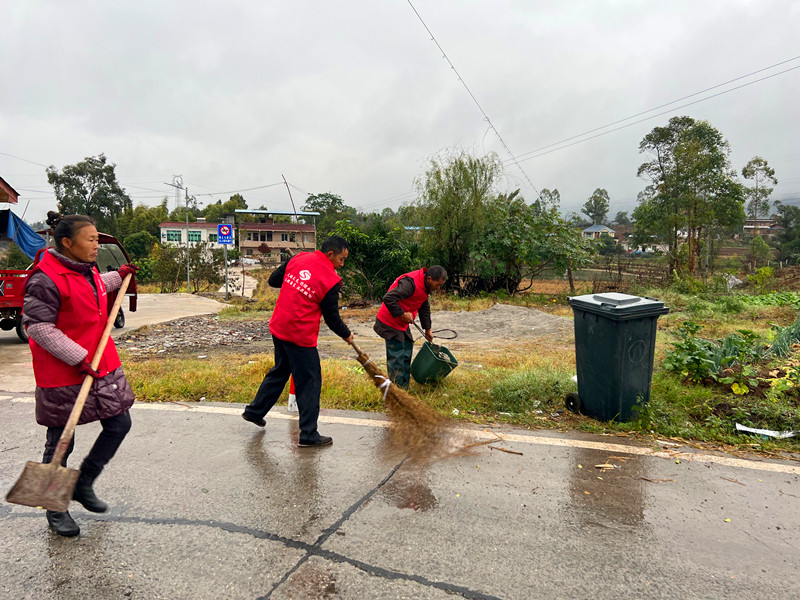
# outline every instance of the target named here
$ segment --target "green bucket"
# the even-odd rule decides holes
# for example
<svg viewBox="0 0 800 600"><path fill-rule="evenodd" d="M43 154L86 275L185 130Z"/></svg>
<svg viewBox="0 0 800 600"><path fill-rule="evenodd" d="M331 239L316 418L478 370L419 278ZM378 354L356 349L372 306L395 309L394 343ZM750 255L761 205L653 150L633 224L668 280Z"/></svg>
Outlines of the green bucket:
<svg viewBox="0 0 800 600"><path fill-rule="evenodd" d="M444 346L436 345L426 341L421 348L414 359L411 366L411 373L415 381L420 384L427 384L443 378L449 374L458 364L458 362L449 350Z"/></svg>

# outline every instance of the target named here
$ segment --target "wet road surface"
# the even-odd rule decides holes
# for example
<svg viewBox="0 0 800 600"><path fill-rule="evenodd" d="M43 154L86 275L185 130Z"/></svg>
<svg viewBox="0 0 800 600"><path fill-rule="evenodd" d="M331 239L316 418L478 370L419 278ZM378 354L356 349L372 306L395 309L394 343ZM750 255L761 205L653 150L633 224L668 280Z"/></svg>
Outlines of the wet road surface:
<svg viewBox="0 0 800 600"><path fill-rule="evenodd" d="M682 448L634 445L622 438L504 430L473 430L472 436L497 440L490 446L479 446L475 453L420 466L386 450L386 422L381 415L323 410L319 431L335 438L332 447L298 450L296 417L277 407L263 430L240 419L241 405L212 404L135 404L132 431L96 485L97 493L112 505L105 515L90 514L73 502L72 513L83 530L79 538L65 539L48 531L42 510L0 503L0 598L276 598L456 598L719 598L800 598L800 464L786 461L763 462L685 452ZM45 431L34 422L31 396L0 392L0 489L9 489L27 460L39 460ZM71 466L77 466L100 430L97 423L79 427Z"/></svg>

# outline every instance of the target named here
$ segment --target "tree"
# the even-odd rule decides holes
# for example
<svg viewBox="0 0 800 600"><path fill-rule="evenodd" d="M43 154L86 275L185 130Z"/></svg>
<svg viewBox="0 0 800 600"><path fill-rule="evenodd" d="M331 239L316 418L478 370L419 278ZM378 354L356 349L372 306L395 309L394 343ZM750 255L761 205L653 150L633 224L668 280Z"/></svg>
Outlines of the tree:
<svg viewBox="0 0 800 600"><path fill-rule="evenodd" d="M159 284L161 293L173 293L177 291L185 277L186 273L185 267L186 263L186 255L185 248L168 245L161 245L157 244L152 251L150 257L153 281Z"/></svg>
<svg viewBox="0 0 800 600"><path fill-rule="evenodd" d="M52 165L46 169L48 181L53 187L61 214L84 214L93 218L96 222L99 230L114 235L118 234L118 219L125 210L130 210L133 202L123 188L117 182L114 164L107 163L106 157L102 153L97 156L89 157L74 165L67 165L60 171Z"/></svg>
<svg viewBox="0 0 800 600"><path fill-rule="evenodd" d="M212 248L211 244L207 242L191 245L188 253L191 276L190 280L193 293L205 291L212 287L215 291L224 281L224 250L220 248Z"/></svg>
<svg viewBox="0 0 800 600"><path fill-rule="evenodd" d="M793 264L797 264L800 259L800 207L792 205L783 204L777 201L775 203L777 218L777 223L783 227L783 231L778 235L778 259L784 261L788 261Z"/></svg>
<svg viewBox="0 0 800 600"><path fill-rule="evenodd" d="M584 213L592 220L592 224L602 224L605 219L609 209L609 196L607 191L601 188L597 188L582 207Z"/></svg>
<svg viewBox="0 0 800 600"><path fill-rule="evenodd" d="M754 236L749 248L753 271L759 262L764 262L770 257L770 248L760 235Z"/></svg>
<svg viewBox="0 0 800 600"><path fill-rule="evenodd" d="M639 150L651 159L639 166L638 175L650 179L651 183L640 198L640 204L633 213L637 226L636 240L649 239L666 243L670 270L686 268L693 274L702 247L707 244L712 231L733 231L744 222L743 191L729 162L729 145L720 132L708 123L683 116L671 118L666 127L655 127L640 143Z"/></svg>
<svg viewBox="0 0 800 600"><path fill-rule="evenodd" d="M179 222L186 222L188 213L188 222L196 222L199 215L202 215L202 211L199 208L197 200L195 196L190 196L184 200L183 206L177 206L168 216L168 221Z"/></svg>
<svg viewBox="0 0 800 600"><path fill-rule="evenodd" d="M165 197L159 205L154 207L149 207L143 204L139 204L131 210L127 210L118 218L118 236L123 238L141 232L146 232L158 240L160 233L159 224L168 220L167 198Z"/></svg>
<svg viewBox="0 0 800 600"><path fill-rule="evenodd" d="M467 283L467 292L474 293L483 291L490 292L502 290L510 294L516 293L523 278L533 276L543 268L542 261L541 243L546 233L537 221L544 221L536 217L543 215L540 203L528 206L517 190L509 194L501 194L486 203L484 234L476 239L470 255L470 271L474 271L475 278Z"/></svg>
<svg viewBox="0 0 800 600"><path fill-rule="evenodd" d="M301 210L319 212L321 216L316 219L317 238L323 240L333 233L337 222L341 220L355 219L356 215L356 209L346 205L340 196L329 192L319 194L309 195Z"/></svg>
<svg viewBox="0 0 800 600"><path fill-rule="evenodd" d="M404 229L399 226L393 226L381 220L377 219L363 229L345 220L337 222L334 233L344 238L350 246L350 254L341 272L344 282L343 289L350 295L358 295L365 299L374 300L380 299L394 280L400 275L414 268L418 254L416 245L405 240Z"/></svg>
<svg viewBox="0 0 800 600"><path fill-rule="evenodd" d="M424 209L423 225L428 227L423 236L423 247L431 261L446 268L449 276L447 284L448 289L461 289L461 277L467 270L473 245L483 234L484 208L492 198L495 185L502 172L502 164L496 154L492 153L482 157L475 157L462 150L454 150L432 158L425 175L416 179L420 207Z"/></svg>
<svg viewBox="0 0 800 600"><path fill-rule="evenodd" d="M19 270L25 270L31 265L32 261L19 247L16 243L11 242L9 245L8 252L2 261L4 269Z"/></svg>
<svg viewBox="0 0 800 600"><path fill-rule="evenodd" d="M572 227L577 228L583 229L591 225L593 223L580 215L582 214L572 211L566 216L566 220Z"/></svg>
<svg viewBox="0 0 800 600"><path fill-rule="evenodd" d="M623 211L618 211L614 219L613 223L619 225L626 225L631 223L630 219L627 212Z"/></svg>
<svg viewBox="0 0 800 600"><path fill-rule="evenodd" d="M541 190L539 197L532 203L532 206L536 211L541 212L547 211L553 208L560 208L560 194L557 188L552 190L545 188Z"/></svg>
<svg viewBox="0 0 800 600"><path fill-rule="evenodd" d="M607 234L602 234L598 241L597 248L598 253L602 256L607 256L625 253L621 245L616 243L614 238Z"/></svg>
<svg viewBox="0 0 800 600"><path fill-rule="evenodd" d="M226 216L235 215L235 209L248 209L246 201L240 194L234 194L226 203L219 200L215 203L208 206L202 211L207 222L212 223L221 223Z"/></svg>
<svg viewBox="0 0 800 600"><path fill-rule="evenodd" d="M745 187L745 194L749 199L747 206L747 213L754 221L754 236L758 236L758 217L769 215L769 206L768 199L774 188L768 186L769 184L776 185L778 181L775 176L775 170L768 165L767 161L759 156L754 156L742 170L742 176L746 179L754 181L754 187Z"/></svg>
<svg viewBox="0 0 800 600"><path fill-rule="evenodd" d="M123 241L123 247L133 259L141 259L148 256L159 239L145 230L127 236Z"/></svg>
<svg viewBox="0 0 800 600"><path fill-rule="evenodd" d="M580 233L560 218L557 207L553 206L544 212L536 201L529 207L517 190L509 194L502 193L486 204L484 233L476 241L470 255L470 279L466 288L470 293L504 291L510 294L516 293L525 280L531 280L545 269L551 268L560 274L570 270L573 264L578 263L583 267L583 259L578 257L584 246Z"/></svg>

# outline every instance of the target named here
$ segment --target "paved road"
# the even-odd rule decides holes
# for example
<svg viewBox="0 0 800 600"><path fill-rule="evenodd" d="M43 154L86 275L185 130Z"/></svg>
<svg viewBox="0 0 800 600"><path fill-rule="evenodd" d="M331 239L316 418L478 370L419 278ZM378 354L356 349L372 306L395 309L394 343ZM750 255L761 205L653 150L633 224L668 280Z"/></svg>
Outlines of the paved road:
<svg viewBox="0 0 800 600"><path fill-rule="evenodd" d="M617 438L566 437L550 433L475 430L472 435L505 437L493 444L521 455L481 447L475 455L450 458L421 468L385 450L386 422L378 415L332 411L323 413L321 431L334 437L334 446L316 450L298 449L296 417L279 410L263 430L241 420L239 405L136 404L133 410L134 427L117 456L98 481L96 490L113 505L106 515L91 514L76 505L72 512L83 529L80 538L65 539L48 532L41 510L0 503L0 598L89 598L413 598L417 599L474 598L709 598L748 599L800 597L800 515L800 468L797 463L748 461L629 445ZM43 431L34 424L29 396L0 395L0 488L9 489L26 460L39 458ZM78 428L75 464L100 429L92 424ZM594 468L599 464L617 465L609 470Z"/></svg>

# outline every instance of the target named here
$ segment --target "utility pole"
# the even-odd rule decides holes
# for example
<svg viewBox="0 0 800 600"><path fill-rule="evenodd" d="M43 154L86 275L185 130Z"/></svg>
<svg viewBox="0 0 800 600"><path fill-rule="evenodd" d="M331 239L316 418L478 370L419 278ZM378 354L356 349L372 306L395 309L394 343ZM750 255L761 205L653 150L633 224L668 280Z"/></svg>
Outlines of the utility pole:
<svg viewBox="0 0 800 600"><path fill-rule="evenodd" d="M188 188L185 188L185 207L186 229L186 253L187 287L187 293L190 294L191 292L190 287L189 264L189 241L188 218L188 200L189 202Z"/></svg>
<svg viewBox="0 0 800 600"><path fill-rule="evenodd" d="M173 178L173 183L166 183L164 184L175 188L176 192L176 210L180 204L180 197L179 190L185 190L185 221L186 225L185 229L186 241L186 260L187 282L187 293L191 293L190 288L189 248L188 214L188 199L189 201L188 188L184 188L182 175L175 175Z"/></svg>

